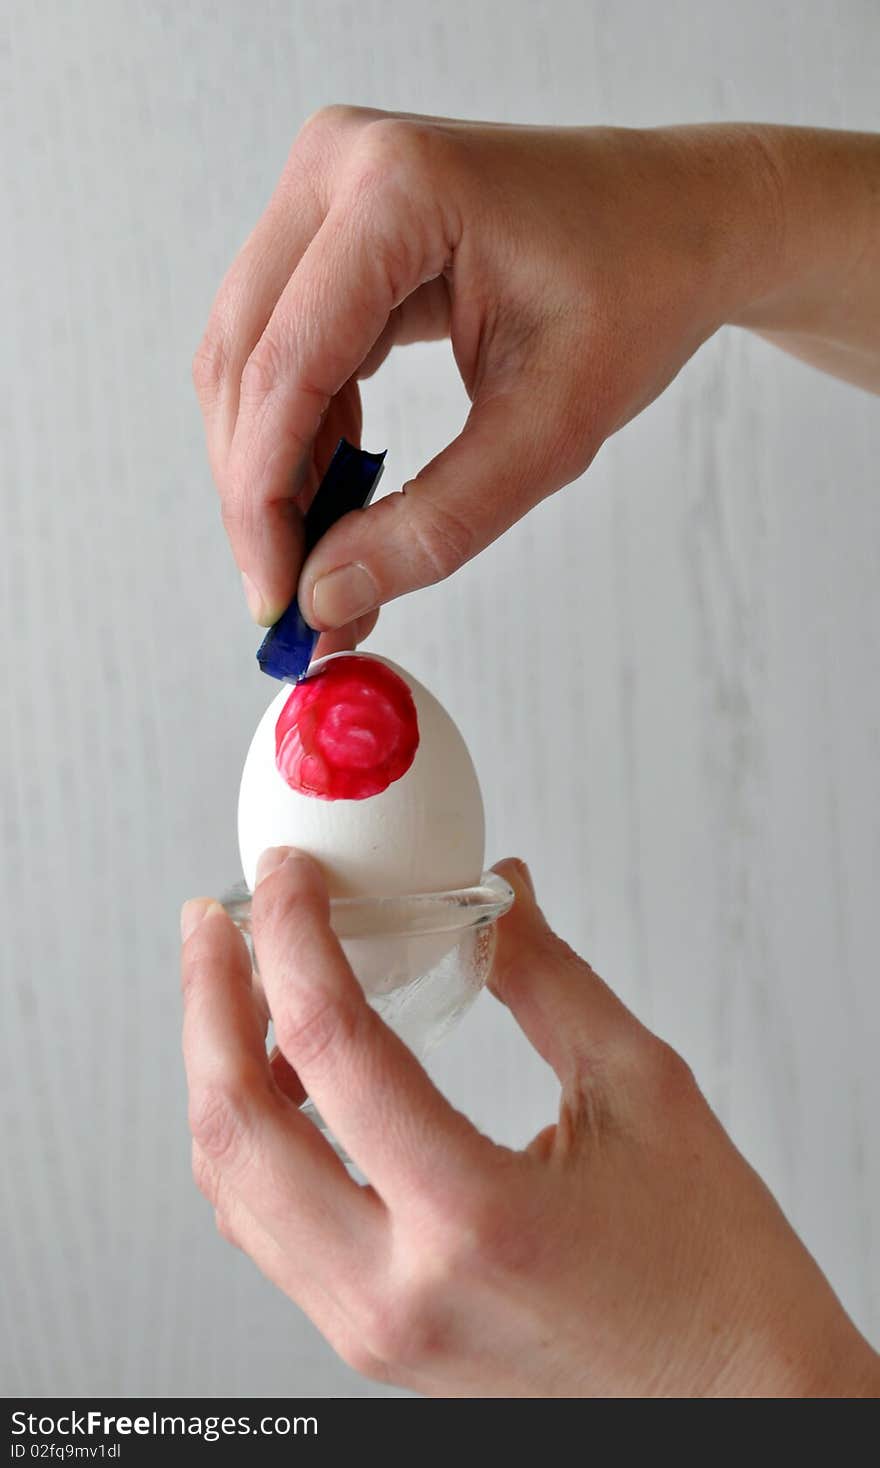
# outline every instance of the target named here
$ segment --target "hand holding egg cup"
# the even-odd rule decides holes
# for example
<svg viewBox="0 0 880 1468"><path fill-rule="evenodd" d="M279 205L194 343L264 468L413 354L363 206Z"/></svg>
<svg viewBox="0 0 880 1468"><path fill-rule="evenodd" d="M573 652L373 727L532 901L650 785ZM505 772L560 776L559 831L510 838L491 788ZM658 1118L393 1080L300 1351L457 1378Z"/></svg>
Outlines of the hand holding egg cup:
<svg viewBox="0 0 880 1468"><path fill-rule="evenodd" d="M268 847L295 847L319 861L330 893L331 925L372 1006L416 1054L424 1057L471 1005L491 972L495 922L513 903L513 889L496 873L483 873L484 819L478 779L464 741L449 715L421 684L385 659L369 654L337 653L316 661L304 683L283 687L262 717L246 757L239 797L239 842L245 882L226 894L223 905L248 940L258 858Z"/></svg>
<svg viewBox="0 0 880 1468"><path fill-rule="evenodd" d="M345 1361L365 1375L434 1397L874 1396L880 1387L880 1362L851 1322L768 1192L722 1130L684 1062L635 1018L590 968L546 925L522 862L503 864L517 901L499 928L491 990L559 1079L559 1115L518 1152L490 1140L445 1100L410 1050L370 1008L331 928L326 884L311 858L276 846L263 855L253 900L254 936L279 1049L265 1053L265 1009L254 992L250 959L241 934L216 902L198 898L182 911L183 1040L195 1180L214 1210L218 1230L304 1311ZM355 1178L301 1108L307 1091L361 1172Z"/></svg>

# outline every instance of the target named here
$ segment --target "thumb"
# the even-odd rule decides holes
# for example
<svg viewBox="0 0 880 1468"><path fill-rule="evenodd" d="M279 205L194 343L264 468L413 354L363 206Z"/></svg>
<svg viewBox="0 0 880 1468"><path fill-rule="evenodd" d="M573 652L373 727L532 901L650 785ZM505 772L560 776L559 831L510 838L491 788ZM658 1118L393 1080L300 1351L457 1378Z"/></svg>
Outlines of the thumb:
<svg viewBox="0 0 880 1468"><path fill-rule="evenodd" d="M632 1044L649 1033L586 962L552 931L537 904L526 863L510 858L494 868L515 889L514 907L498 922L496 951L489 988L509 1009L531 1043L553 1069L564 1086L578 1080L585 1068L604 1073L631 1058Z"/></svg>
<svg viewBox="0 0 880 1468"><path fill-rule="evenodd" d="M388 495L366 510L347 515L322 538L305 563L299 587L300 606L308 622L322 630L340 626L405 593L445 579L505 531L531 507L566 481L558 472L537 385L521 380L515 387L475 402L462 433L398 493Z"/></svg>

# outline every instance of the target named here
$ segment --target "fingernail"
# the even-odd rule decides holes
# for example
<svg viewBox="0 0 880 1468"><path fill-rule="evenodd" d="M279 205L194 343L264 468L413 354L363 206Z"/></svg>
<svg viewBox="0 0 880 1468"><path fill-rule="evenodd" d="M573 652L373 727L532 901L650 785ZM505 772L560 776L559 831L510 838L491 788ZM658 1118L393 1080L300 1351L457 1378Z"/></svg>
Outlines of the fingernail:
<svg viewBox="0 0 880 1468"><path fill-rule="evenodd" d="M329 628L342 626L371 610L379 603L379 593L375 581L366 567L359 563L352 563L329 572L318 579L312 591L312 611L315 620Z"/></svg>
<svg viewBox="0 0 880 1468"><path fill-rule="evenodd" d="M265 618L265 608L263 598L255 584L246 572L242 571L241 576L244 592L251 617L260 625L267 625Z"/></svg>
<svg viewBox="0 0 880 1468"><path fill-rule="evenodd" d="M257 886L286 861L291 852L291 848L283 846L270 848L263 852L258 861L256 873L256 880Z"/></svg>
<svg viewBox="0 0 880 1468"><path fill-rule="evenodd" d="M180 918L181 941L186 942L198 928L210 909L218 905L212 898L197 898L186 901L182 906Z"/></svg>
<svg viewBox="0 0 880 1468"><path fill-rule="evenodd" d="M528 891L533 898L535 897L535 887L530 870L526 862L522 859L516 858L516 864L520 875Z"/></svg>

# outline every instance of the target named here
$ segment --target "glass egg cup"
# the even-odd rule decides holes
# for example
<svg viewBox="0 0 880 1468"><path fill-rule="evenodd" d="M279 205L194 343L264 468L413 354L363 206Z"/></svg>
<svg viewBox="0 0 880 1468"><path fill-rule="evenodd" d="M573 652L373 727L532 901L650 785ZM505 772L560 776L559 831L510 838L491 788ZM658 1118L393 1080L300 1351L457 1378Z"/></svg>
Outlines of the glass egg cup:
<svg viewBox="0 0 880 1468"><path fill-rule="evenodd" d="M331 924L372 1007L421 1060L442 1040L470 1007L489 978L495 946L495 922L512 907L514 892L505 880L493 872L486 872L474 887L436 893L330 899ZM251 933L251 893L242 882L226 893L221 903L245 937L256 969ZM327 1133L327 1128L309 1099L301 1110ZM329 1132L328 1137L345 1161L350 1161Z"/></svg>

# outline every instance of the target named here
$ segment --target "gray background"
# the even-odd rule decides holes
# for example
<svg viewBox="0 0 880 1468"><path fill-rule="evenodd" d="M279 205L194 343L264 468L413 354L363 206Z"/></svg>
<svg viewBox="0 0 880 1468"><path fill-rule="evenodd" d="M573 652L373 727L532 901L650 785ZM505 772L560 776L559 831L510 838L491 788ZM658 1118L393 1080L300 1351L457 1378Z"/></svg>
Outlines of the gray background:
<svg viewBox="0 0 880 1468"><path fill-rule="evenodd" d="M2 887L2 1363L4 1391L32 1394L383 1394L342 1367L305 1319L214 1234L211 1213L191 1187L178 1035L177 910L184 895L221 889L238 873L233 814L242 755L270 690L253 663L255 641L220 525L189 376L189 363L221 275L267 200L301 120L332 100L493 119L641 124L741 117L877 128L880 91L880 11L875 3L448 3L245 3L4 0L0 24L3 554ZM452 582L390 607L371 645L404 663L446 702L468 738L486 791L490 856L526 854L552 919L647 1020L686 1054L736 1140L763 1173L864 1330L880 1329L877 920L880 867L880 418L876 402L732 331L705 347L662 399L606 447L585 480L546 504ZM522 1141L553 1115L555 1086L503 1013L486 997L437 1063L449 1092L497 1138ZM396 355L366 392L365 443L390 448L387 484L395 488L458 429L466 406L447 348Z"/></svg>

